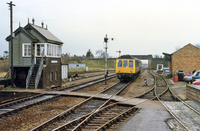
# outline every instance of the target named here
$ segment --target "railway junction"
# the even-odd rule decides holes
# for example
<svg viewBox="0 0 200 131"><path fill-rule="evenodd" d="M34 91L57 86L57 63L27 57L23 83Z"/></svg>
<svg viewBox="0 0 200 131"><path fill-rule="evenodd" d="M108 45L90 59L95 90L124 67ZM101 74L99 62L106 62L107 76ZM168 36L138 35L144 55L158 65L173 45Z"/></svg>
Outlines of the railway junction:
<svg viewBox="0 0 200 131"><path fill-rule="evenodd" d="M182 82L174 83L171 79L167 79L161 75L159 75L152 70L144 70L134 81L128 82L120 82L116 77L115 73L109 73L107 84L105 86L104 77L101 73L93 74L94 76L91 75L75 80L62 83L62 88L49 90L39 90L41 89L33 90L33 89L5 92L1 93L8 97L1 98L0 113L0 130L5 131L3 130L9 131L14 130L25 131L29 130L34 131L47 130L62 131L60 130L87 131L97 130L138 131L142 131L146 130L151 131L168 131L173 130L198 131L200 128L200 106L197 101L187 100L188 97L186 91L194 95L193 87ZM147 83L143 80L146 79Z"/></svg>

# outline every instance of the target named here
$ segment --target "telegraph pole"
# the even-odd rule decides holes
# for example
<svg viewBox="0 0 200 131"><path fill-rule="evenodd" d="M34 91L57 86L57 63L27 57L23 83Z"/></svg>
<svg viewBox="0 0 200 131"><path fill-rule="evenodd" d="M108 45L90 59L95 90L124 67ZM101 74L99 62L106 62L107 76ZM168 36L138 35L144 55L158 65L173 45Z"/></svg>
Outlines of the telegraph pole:
<svg viewBox="0 0 200 131"><path fill-rule="evenodd" d="M11 36L10 34L11 48L11 57L10 55L11 59L11 84L13 87L14 83L14 77L13 62L13 14L12 16L13 12L12 7L16 5L12 4L12 1L9 2L11 3L6 3L9 5L10 9L9 8L10 12L10 30Z"/></svg>

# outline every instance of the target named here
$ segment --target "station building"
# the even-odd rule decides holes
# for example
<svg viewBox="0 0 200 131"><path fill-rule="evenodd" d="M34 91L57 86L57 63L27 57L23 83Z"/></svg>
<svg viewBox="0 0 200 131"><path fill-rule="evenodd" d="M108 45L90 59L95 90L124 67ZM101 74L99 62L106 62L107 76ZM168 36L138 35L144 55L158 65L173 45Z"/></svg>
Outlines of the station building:
<svg viewBox="0 0 200 131"><path fill-rule="evenodd" d="M178 70L183 70L183 72L192 72L194 70L200 70L200 49L189 43L189 44L186 45L180 49L176 51L171 54L163 53L168 59L169 61L169 66L170 74L172 74L176 72Z"/></svg>
<svg viewBox="0 0 200 131"><path fill-rule="evenodd" d="M41 88L49 88L61 86L61 54L63 42L61 41L48 30L47 27L45 29L44 27L43 21L41 26L38 26L34 24L34 18L32 24L28 22L28 24L24 27L19 26L14 32L13 41L13 60L14 78L14 82L17 87L36 88L34 89ZM5 40L9 42L9 56L11 56L11 42L10 40L11 36L8 36ZM11 57L9 57L9 63L11 63ZM8 65L11 66L11 64Z"/></svg>

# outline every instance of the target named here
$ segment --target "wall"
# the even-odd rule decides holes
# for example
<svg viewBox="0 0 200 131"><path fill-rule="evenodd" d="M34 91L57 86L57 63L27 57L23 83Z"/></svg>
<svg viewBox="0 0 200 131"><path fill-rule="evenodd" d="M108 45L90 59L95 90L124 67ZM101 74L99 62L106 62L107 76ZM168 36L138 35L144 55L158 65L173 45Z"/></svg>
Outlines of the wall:
<svg viewBox="0 0 200 131"><path fill-rule="evenodd" d="M74 68L85 68L86 66L86 64L78 64L80 63L74 64L70 64L69 62L68 66L69 64L69 69ZM77 65L78 65L78 66L77 67Z"/></svg>
<svg viewBox="0 0 200 131"><path fill-rule="evenodd" d="M45 57L47 58L44 58L46 62L45 66L44 64L43 67L43 88L49 88L61 86L61 81L62 83L61 76L61 58L51 58ZM53 79L54 80L50 81L50 75L51 71L53 74ZM55 73L56 71L58 76L56 77L59 79L55 80ZM53 60L53 64L52 62Z"/></svg>
<svg viewBox="0 0 200 131"><path fill-rule="evenodd" d="M176 72L176 70L183 70L185 72L191 72L196 69L196 70L200 70L200 49L199 49L194 46L190 44L189 44L185 46L184 47L177 51L172 54L172 73Z"/></svg>
<svg viewBox="0 0 200 131"><path fill-rule="evenodd" d="M186 98L189 100L194 100L200 102L200 87L197 85L188 85L186 88Z"/></svg>
<svg viewBox="0 0 200 131"><path fill-rule="evenodd" d="M14 36L13 43L13 67L29 67L31 64L31 57L22 57L22 43L31 43L30 39L27 38L23 33L19 33L15 38ZM11 56L11 45L9 41L9 56ZM11 63L11 57L9 57L9 66Z"/></svg>

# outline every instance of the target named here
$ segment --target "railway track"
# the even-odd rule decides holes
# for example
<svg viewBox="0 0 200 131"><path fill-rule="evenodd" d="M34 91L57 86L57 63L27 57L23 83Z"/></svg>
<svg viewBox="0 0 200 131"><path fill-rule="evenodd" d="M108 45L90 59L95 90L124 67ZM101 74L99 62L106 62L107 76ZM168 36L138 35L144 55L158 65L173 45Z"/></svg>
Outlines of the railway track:
<svg viewBox="0 0 200 131"><path fill-rule="evenodd" d="M103 93L117 86L121 85L121 89L119 86L118 89L114 92L109 94L110 96L108 100L94 99L95 95L94 95L82 102L67 110L60 114L45 122L31 130L31 131L48 130L60 130L58 129L62 126L64 126L68 123L72 123L74 122L72 121L77 120L75 123L78 125L74 128L80 129L79 125L82 129L82 124L85 123L86 120L91 119L92 116L100 110L106 106L107 106L113 103L114 101L111 100L112 97L120 93L123 89L127 87L130 83L122 84L123 83L118 83L113 86L102 91L96 94L97 95L101 93ZM115 116L119 115L119 113L115 114ZM120 111L123 112L123 110ZM113 115L112 118L114 117ZM105 120L105 122L104 125L106 122ZM100 124L99 127L101 126ZM87 115L87 119L86 117Z"/></svg>
<svg viewBox="0 0 200 131"><path fill-rule="evenodd" d="M135 97L137 98L141 98L145 99L156 100L157 98L157 94L159 98L166 101L180 101L175 97L174 96L169 88L169 85L165 78L152 71L149 71L149 75L150 74L153 76L154 80L154 86L152 88L145 92Z"/></svg>
<svg viewBox="0 0 200 131"><path fill-rule="evenodd" d="M151 72L155 79L156 82L157 80L158 76L162 77L166 84L167 88L165 89L160 89L164 91L161 94L160 92L158 88L160 88L160 86L155 86L154 91L155 96L156 94L157 101L158 99L173 117L175 119L168 120L168 124L169 124L171 128L178 130L193 131L199 131L200 127L200 112L195 109L175 95L170 87L168 83L164 77L155 73ZM158 94L159 92L160 94Z"/></svg>
<svg viewBox="0 0 200 131"><path fill-rule="evenodd" d="M105 78L102 78L94 80L79 84L80 85L76 85L68 87L61 89L60 89L57 91L61 91L68 92L77 91L89 86L102 82L106 79ZM107 79L110 79L116 77L116 74L110 76L108 76Z"/></svg>
<svg viewBox="0 0 200 131"><path fill-rule="evenodd" d="M5 101L2 101L0 105L0 118L7 117L7 116L11 116L15 113L19 113L18 112L28 108L32 106L48 102L52 102L50 101L61 99L59 98L63 97L62 95L48 94L31 94L33 95L22 96L24 97L19 97L14 99L10 99ZM99 79L99 80L91 82L90 82L86 84L81 88L88 86L88 84L93 84L97 83L103 79ZM109 78L109 79L114 77L116 76L111 75Z"/></svg>
<svg viewBox="0 0 200 131"><path fill-rule="evenodd" d="M22 110L30 107L36 105L48 102L59 99L63 96L59 95L50 95L40 94L38 95L27 97L20 99L15 100L10 102L5 103L0 105L0 118L11 115L13 115L13 114L18 112Z"/></svg>
<svg viewBox="0 0 200 131"><path fill-rule="evenodd" d="M0 105L3 104L18 100L33 96L38 95L38 93L29 93L27 94L23 92L23 95L21 92L19 97L19 92L0 92L1 99L2 98L4 98L4 100L0 102ZM7 99L5 99L4 96L7 97L9 98Z"/></svg>
<svg viewBox="0 0 200 131"><path fill-rule="evenodd" d="M102 130L106 130L106 129L110 130L114 130L118 128L120 124L124 122L128 118L136 113L139 109L140 108L135 108L134 106L118 104L119 103L114 103L100 109L93 113L90 113L78 119L76 119L57 128L52 131L62 131L66 130L68 131L88 130L86 131L93 130L97 130L95 131Z"/></svg>

